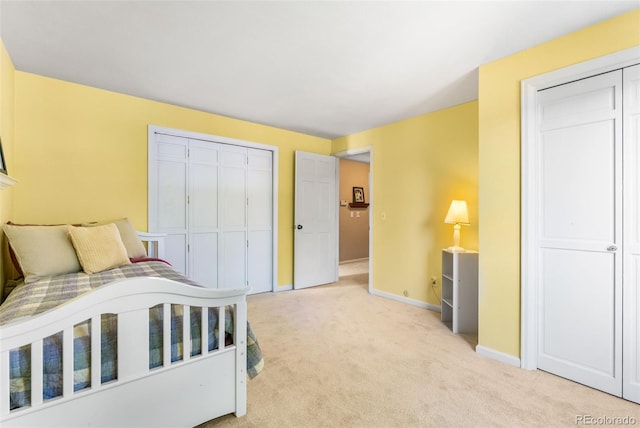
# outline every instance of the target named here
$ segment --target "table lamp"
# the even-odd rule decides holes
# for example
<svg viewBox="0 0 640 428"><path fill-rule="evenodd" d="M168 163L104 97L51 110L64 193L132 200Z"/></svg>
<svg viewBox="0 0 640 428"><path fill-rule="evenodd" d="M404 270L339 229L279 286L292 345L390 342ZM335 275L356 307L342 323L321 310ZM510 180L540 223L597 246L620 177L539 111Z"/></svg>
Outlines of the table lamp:
<svg viewBox="0 0 640 428"><path fill-rule="evenodd" d="M447 224L454 224L453 241L453 245L447 249L452 252L465 252L464 248L460 247L460 225L469 225L468 209L466 201L460 200L453 200L450 206L444 222Z"/></svg>

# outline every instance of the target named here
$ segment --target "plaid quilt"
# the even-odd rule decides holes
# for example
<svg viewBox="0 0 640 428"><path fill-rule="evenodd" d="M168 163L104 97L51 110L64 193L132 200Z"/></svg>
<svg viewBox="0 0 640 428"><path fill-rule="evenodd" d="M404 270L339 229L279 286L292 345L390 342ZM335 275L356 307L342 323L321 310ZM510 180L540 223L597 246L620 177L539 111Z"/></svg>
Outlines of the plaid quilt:
<svg viewBox="0 0 640 428"><path fill-rule="evenodd" d="M197 284L183 276L164 263L155 261L127 265L101 273L89 275L82 273L70 274L47 278L31 284L19 283L0 307L0 326L19 318L36 315L59 305L70 299L120 279L136 277L161 277L197 286ZM10 409L29 406L31 399L31 347L27 345L10 351ZM43 399L55 398L62 395L62 331L43 340ZM91 319L74 326L74 391L90 387L91 371ZM101 316L101 383L117 380L117 316L109 313ZM163 307L159 305L149 309L149 369L163 366ZM183 355L183 340L182 335L183 305L171 305L171 362L180 361ZM261 370L264 363L259 345L249 324L247 328L247 374L253 379ZM201 308L190 307L191 335L191 357L202 353L201 335ZM218 349L218 308L208 308L208 350ZM232 344L233 322L233 312L227 306L225 318L226 344Z"/></svg>

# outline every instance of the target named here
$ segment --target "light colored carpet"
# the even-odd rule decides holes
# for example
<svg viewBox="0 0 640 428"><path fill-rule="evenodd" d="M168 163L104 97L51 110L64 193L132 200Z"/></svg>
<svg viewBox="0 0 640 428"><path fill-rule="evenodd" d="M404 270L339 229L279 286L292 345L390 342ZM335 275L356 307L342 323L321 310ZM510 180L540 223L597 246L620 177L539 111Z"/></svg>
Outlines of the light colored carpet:
<svg viewBox="0 0 640 428"><path fill-rule="evenodd" d="M240 419L230 415L202 424L206 428L221 427L552 427L575 426L578 415L635 417L640 425L640 406L541 371L526 371L475 354L475 336L454 335L439 319L439 313L368 294L366 290L367 274L342 277L337 284L300 290L249 296L249 318L264 353L265 368L259 376L248 382L248 414Z"/></svg>
<svg viewBox="0 0 640 428"><path fill-rule="evenodd" d="M369 258L365 259L360 259L355 261L341 262L339 265L339 277L368 273L369 265Z"/></svg>

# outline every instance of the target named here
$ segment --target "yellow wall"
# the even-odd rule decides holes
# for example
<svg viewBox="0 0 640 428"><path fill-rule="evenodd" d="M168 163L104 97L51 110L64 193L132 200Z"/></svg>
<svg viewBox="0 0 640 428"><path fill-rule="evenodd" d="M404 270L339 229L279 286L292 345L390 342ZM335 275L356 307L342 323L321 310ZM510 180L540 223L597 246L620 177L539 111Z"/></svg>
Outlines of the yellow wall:
<svg viewBox="0 0 640 428"><path fill-rule="evenodd" d="M441 303L430 287L430 277L438 277L437 295L440 296L441 249L452 245L452 226L443 224L451 199L466 199L469 205L471 227L462 227L461 246L470 249L478 249L478 102L472 102L362 132L332 141L332 149L334 153L357 147L373 146L373 206L373 264L374 288L401 296L406 291L409 298L436 305ZM382 213L386 213L386 220L382 220Z"/></svg>
<svg viewBox="0 0 640 428"><path fill-rule="evenodd" d="M635 46L640 45L640 9L631 12L480 67L479 74L479 124L480 244L479 345L515 356L520 356L520 82L524 79Z"/></svg>
<svg viewBox="0 0 640 428"><path fill-rule="evenodd" d="M44 223L76 222L114 218L125 216L130 217L137 228L147 230L147 128L149 124L245 140L279 147L279 230L278 285L290 285L293 277L293 194L294 150L328 154L331 146L329 140L134 97L22 72L15 71L15 149L11 174L21 182L14 187L13 222Z"/></svg>
<svg viewBox="0 0 640 428"><path fill-rule="evenodd" d="M15 69L1 39L0 40L0 136L5 157L6 167L10 175L14 175L13 170L14 116L14 85ZM3 224L11 218L13 206L13 188L6 188L0 191L0 224ZM2 291L5 280L5 272L9 263L3 263L4 257L0 259L0 302L2 299ZM0 248L4 248L6 244L6 239L3 233L0 233ZM1 254L6 255L3 250Z"/></svg>

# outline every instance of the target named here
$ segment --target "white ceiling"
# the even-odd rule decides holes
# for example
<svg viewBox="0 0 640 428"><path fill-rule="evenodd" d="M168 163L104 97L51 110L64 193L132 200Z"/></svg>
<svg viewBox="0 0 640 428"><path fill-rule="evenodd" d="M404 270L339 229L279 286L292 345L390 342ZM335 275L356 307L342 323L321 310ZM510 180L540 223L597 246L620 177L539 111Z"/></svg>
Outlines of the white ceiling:
<svg viewBox="0 0 640 428"><path fill-rule="evenodd" d="M19 70L328 138L341 136L477 99L477 67L484 64L639 7L640 0L608 1L383 1L375 2L353 1L256 1L62 1L0 0L0 35L15 66Z"/></svg>

